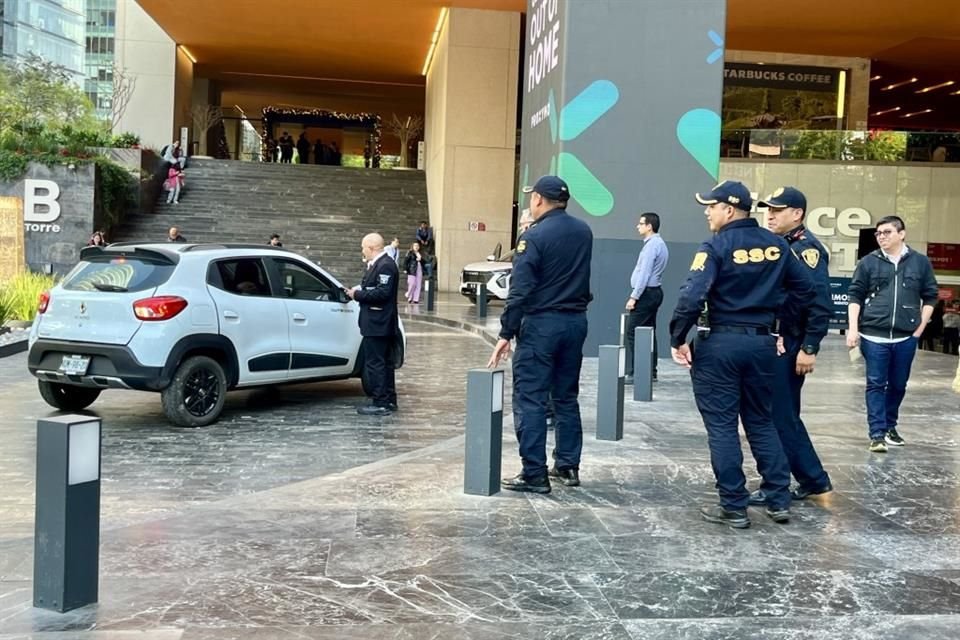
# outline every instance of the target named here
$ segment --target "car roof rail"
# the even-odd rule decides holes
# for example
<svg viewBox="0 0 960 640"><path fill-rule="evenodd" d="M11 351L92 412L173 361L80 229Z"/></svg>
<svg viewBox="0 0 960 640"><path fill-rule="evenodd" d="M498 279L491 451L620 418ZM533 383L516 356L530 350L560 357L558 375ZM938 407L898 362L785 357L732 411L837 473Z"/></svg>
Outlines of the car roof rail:
<svg viewBox="0 0 960 640"><path fill-rule="evenodd" d="M288 250L283 247L279 247L268 244L244 243L199 243L185 246L182 250L184 252L208 250L221 249L251 249L283 252Z"/></svg>

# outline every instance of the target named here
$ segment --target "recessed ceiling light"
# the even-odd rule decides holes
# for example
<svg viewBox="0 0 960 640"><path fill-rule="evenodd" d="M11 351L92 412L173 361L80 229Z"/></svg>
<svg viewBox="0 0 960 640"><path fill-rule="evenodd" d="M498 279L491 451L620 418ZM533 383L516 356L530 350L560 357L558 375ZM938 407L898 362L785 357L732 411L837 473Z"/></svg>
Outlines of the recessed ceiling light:
<svg viewBox="0 0 960 640"><path fill-rule="evenodd" d="M875 81L880 79L883 77L880 75L875 75L870 78L870 81Z"/></svg>
<svg viewBox="0 0 960 640"><path fill-rule="evenodd" d="M938 84L927 87L917 91L914 93L920 94L929 92L937 89L946 87L954 85L956 82L951 80Z"/></svg>
<svg viewBox="0 0 960 640"><path fill-rule="evenodd" d="M886 86L881 89L882 91L886 91L894 89L899 87L917 82L919 80L915 77L914 77L907 80L892 84Z"/></svg>
<svg viewBox="0 0 960 640"><path fill-rule="evenodd" d="M426 76L430 67L445 19L447 15L447 7L442 7L434 30L431 37L431 41L424 63L422 70L422 75Z"/></svg>
<svg viewBox="0 0 960 640"><path fill-rule="evenodd" d="M184 53L191 61L192 63L197 64L197 60L196 59L192 54L185 46L181 45L180 44L180 48Z"/></svg>
<svg viewBox="0 0 960 640"><path fill-rule="evenodd" d="M902 110L900 106L892 108L878 111L870 115L879 116L899 111Z"/></svg>
<svg viewBox="0 0 960 640"><path fill-rule="evenodd" d="M929 113L933 111L933 109L926 109L924 110L905 114L900 118L909 118L914 116L921 115Z"/></svg>

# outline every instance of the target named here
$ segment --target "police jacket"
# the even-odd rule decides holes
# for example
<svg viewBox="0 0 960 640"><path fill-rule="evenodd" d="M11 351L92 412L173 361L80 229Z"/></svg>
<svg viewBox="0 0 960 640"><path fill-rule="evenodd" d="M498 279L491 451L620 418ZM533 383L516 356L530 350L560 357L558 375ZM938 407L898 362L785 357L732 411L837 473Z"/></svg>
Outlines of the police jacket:
<svg viewBox="0 0 960 640"><path fill-rule="evenodd" d="M681 288L679 300L670 323L671 345L675 348L682 345L706 303L711 327L736 326L771 329L778 309L785 300L796 308L804 309L807 331L815 334L826 331L829 313L815 304L817 293L809 270L793 258L786 240L759 226L756 220L747 218L735 220L722 227L714 237L701 245L693 260L687 280Z"/></svg>
<svg viewBox="0 0 960 640"><path fill-rule="evenodd" d="M501 319L500 337L509 340L518 334L523 316L551 311L584 312L591 300L590 285L593 234L586 223L572 216L562 209L554 209L545 214L523 234L515 249L509 294Z"/></svg>
<svg viewBox="0 0 960 640"><path fill-rule="evenodd" d="M361 335L365 337L383 337L396 335L398 327L397 295L399 276L398 267L388 254L384 253L366 270L360 289L355 292L354 299L360 304L359 325Z"/></svg>
<svg viewBox="0 0 960 640"><path fill-rule="evenodd" d="M829 271L829 253L818 239L801 225L784 235L793 255L799 260L801 265L808 268L816 289L816 299L814 303L822 313L826 313L828 320L834 314L830 294ZM803 348L809 347L814 352L818 351L820 343L827 333L828 327L826 323L810 332L806 318L806 310L795 305L795 299L786 299L778 314L779 327L782 334L798 338L802 337Z"/></svg>
<svg viewBox="0 0 960 640"><path fill-rule="evenodd" d="M920 323L922 305L934 306L937 302L938 290L932 267L927 257L908 248L897 264L892 262L878 249L865 256L858 264L848 291L849 302L861 304L861 313L858 326L860 333L870 336L893 338L907 337L916 331Z"/></svg>

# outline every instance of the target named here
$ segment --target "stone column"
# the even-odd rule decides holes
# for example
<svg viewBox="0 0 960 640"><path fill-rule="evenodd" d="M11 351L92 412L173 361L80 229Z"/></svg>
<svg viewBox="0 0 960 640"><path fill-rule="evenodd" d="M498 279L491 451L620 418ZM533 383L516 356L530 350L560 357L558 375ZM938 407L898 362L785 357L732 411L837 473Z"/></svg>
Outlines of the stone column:
<svg viewBox="0 0 960 640"><path fill-rule="evenodd" d="M517 93L519 57L520 17L518 13L453 8L447 15L427 77L426 94L426 171L430 220L434 230L438 257L439 289L449 291L458 289L460 268L468 262L482 261L499 242L508 251L512 233L512 210L515 176ZM469 230L469 222L483 222L486 231Z"/></svg>

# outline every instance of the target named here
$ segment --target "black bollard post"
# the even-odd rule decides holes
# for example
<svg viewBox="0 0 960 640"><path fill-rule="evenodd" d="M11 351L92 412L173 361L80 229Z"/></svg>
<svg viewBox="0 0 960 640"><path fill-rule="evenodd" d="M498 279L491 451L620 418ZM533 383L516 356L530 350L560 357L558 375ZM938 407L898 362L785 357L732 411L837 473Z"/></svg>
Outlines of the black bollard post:
<svg viewBox="0 0 960 640"><path fill-rule="evenodd" d="M625 347L616 345L600 345L599 350L598 385L597 392L597 415L596 438L600 440L618 441L623 438L624 377L625 373Z"/></svg>
<svg viewBox="0 0 960 640"><path fill-rule="evenodd" d="M435 307L436 283L432 276L425 280L424 283L426 288L427 306L427 311L434 311Z"/></svg>
<svg viewBox="0 0 960 640"><path fill-rule="evenodd" d="M467 388L467 407L465 449L464 490L465 494L488 496L498 493L500 489L504 375L504 370L473 369L468 371Z"/></svg>
<svg viewBox="0 0 960 640"><path fill-rule="evenodd" d="M66 415L38 420L37 428L36 496L33 606L63 613L98 601L98 594L101 423L99 419L80 415Z"/></svg>
<svg viewBox="0 0 960 640"><path fill-rule="evenodd" d="M487 317L487 289L485 283L476 283L477 312L478 318L483 319Z"/></svg>
<svg viewBox="0 0 960 640"><path fill-rule="evenodd" d="M637 327L635 331L634 350L634 401L652 401L653 349L653 327Z"/></svg>

